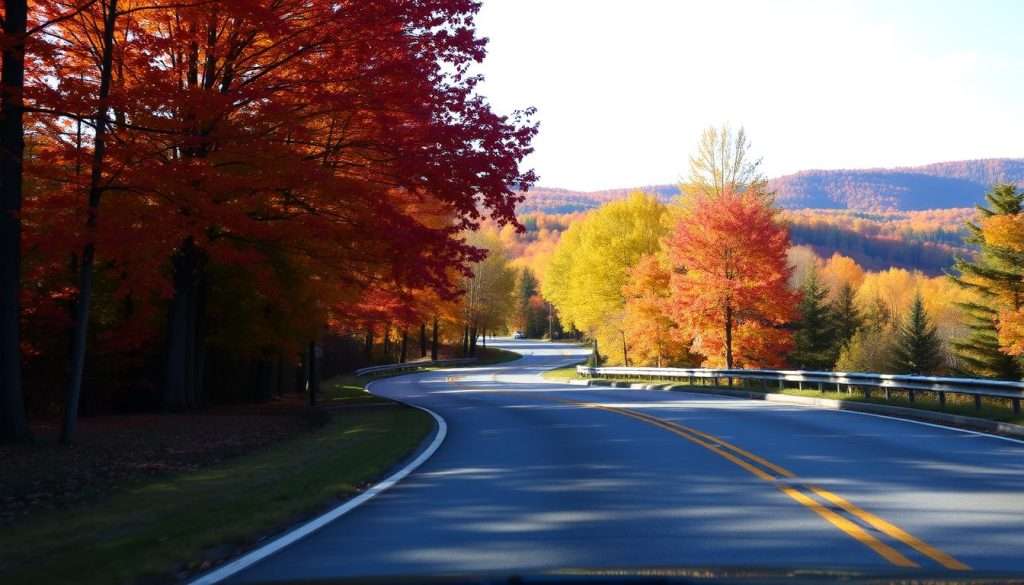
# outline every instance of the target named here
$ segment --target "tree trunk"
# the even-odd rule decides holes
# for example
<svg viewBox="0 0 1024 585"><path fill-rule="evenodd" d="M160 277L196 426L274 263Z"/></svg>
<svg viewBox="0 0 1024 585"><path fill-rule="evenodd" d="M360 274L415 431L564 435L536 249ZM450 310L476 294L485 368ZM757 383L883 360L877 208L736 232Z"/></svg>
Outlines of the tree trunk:
<svg viewBox="0 0 1024 585"><path fill-rule="evenodd" d="M470 345L469 350L469 354L472 358L476 356L477 341L477 337L478 333L475 325L469 329L469 341Z"/></svg>
<svg viewBox="0 0 1024 585"><path fill-rule="evenodd" d="M317 404L317 398L320 388L320 368L317 353L317 345L315 341L310 341L308 346L307 357L307 386L309 394L309 405L314 408Z"/></svg>
<svg viewBox="0 0 1024 585"><path fill-rule="evenodd" d="M403 363L406 362L407 356L408 334L407 329L403 329L402 332L401 343L400 350L399 363Z"/></svg>
<svg viewBox="0 0 1024 585"><path fill-rule="evenodd" d="M390 328L390 324L386 324L382 340L383 349L383 353L385 357L385 362L389 362L392 361L391 349Z"/></svg>
<svg viewBox="0 0 1024 585"><path fill-rule="evenodd" d="M487 331L485 328L482 332L481 338L482 342L482 346L485 350L487 347Z"/></svg>
<svg viewBox="0 0 1024 585"><path fill-rule="evenodd" d="M275 385L276 386L275 393L278 397L283 397L284 393L284 381L285 361L282 353L278 355L276 370L277 375Z"/></svg>
<svg viewBox="0 0 1024 585"><path fill-rule="evenodd" d="M431 355L431 360L436 361L438 360L438 341L439 325L438 320L436 317L433 319L432 330Z"/></svg>
<svg viewBox="0 0 1024 585"><path fill-rule="evenodd" d="M366 359L369 363L373 363L373 328L368 326L366 333L364 350Z"/></svg>
<svg viewBox="0 0 1024 585"><path fill-rule="evenodd" d="M462 355L465 357L469 355L470 344L469 343L469 326L467 323L464 327L462 342Z"/></svg>
<svg viewBox="0 0 1024 585"><path fill-rule="evenodd" d="M303 394L307 391L308 377L308 352L304 349L295 357L298 359L298 363L294 373L294 386L293 391L297 394Z"/></svg>
<svg viewBox="0 0 1024 585"><path fill-rule="evenodd" d="M549 341L553 340L553 305L549 302L547 303L548 309L548 339Z"/></svg>
<svg viewBox="0 0 1024 585"><path fill-rule="evenodd" d="M628 355L628 351L626 339L624 331L620 331L622 341L622 345L624 360L624 365L628 367L630 365Z"/></svg>
<svg viewBox="0 0 1024 585"><path fill-rule="evenodd" d="M726 307L725 329L726 361L727 369L733 369L733 350L732 345L733 313L731 304L727 304Z"/></svg>
<svg viewBox="0 0 1024 585"><path fill-rule="evenodd" d="M421 322L420 329L420 335L419 339L420 343L420 358L425 358L427 355L427 347L426 326L426 322Z"/></svg>
<svg viewBox="0 0 1024 585"><path fill-rule="evenodd" d="M163 409L176 411L193 409L201 405L204 361L202 326L205 312L205 282L203 264L203 255L191 237L186 239L181 248L172 258L174 290L169 316L167 356L162 403Z"/></svg>
<svg viewBox="0 0 1024 585"><path fill-rule="evenodd" d="M95 244L92 240L95 236L100 200L103 193L102 176L105 159L107 120L109 109L108 101L112 74L112 58L117 11L117 0L108 0L107 13L104 23L102 60L100 70L100 84L98 96L98 105L94 118L94 148L91 166L86 227L89 238L81 254L78 297L75 304L75 315L66 395L65 412L60 442L68 445L71 441L76 427L83 375L87 340L87 334L94 275Z"/></svg>
<svg viewBox="0 0 1024 585"><path fill-rule="evenodd" d="M24 39L26 30L27 0L4 0L3 30L7 41L2 48L2 94L0 98L0 441L21 441L30 439L30 432L25 411L21 372L20 329L22 169L24 148L23 103L24 69Z"/></svg>

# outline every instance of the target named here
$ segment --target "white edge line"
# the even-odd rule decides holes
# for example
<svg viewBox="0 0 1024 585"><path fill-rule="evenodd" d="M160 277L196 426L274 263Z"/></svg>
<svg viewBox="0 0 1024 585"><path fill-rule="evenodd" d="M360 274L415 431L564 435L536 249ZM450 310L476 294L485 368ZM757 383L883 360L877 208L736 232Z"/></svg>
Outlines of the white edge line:
<svg viewBox="0 0 1024 585"><path fill-rule="evenodd" d="M945 425L888 415L851 410L839 409L836 411L848 413L900 421L919 425L926 426L968 434L981 436L1024 445L1024 440L999 435L986 432Z"/></svg>
<svg viewBox="0 0 1024 585"><path fill-rule="evenodd" d="M718 394L710 391L706 392L681 390L669 390L681 394L689 394L693 396L704 396L711 395L726 399L739 400L744 400L766 404L781 404L815 410L868 416L924 426L960 433L990 438L1024 445L1024 440L1014 438L981 431L972 430L954 426L928 422L892 415L887 415L840 408L832 408L814 404L807 404L792 402L740 397L723 394ZM631 388L621 388L598 386L587 386L602 390L638 390ZM549 383L557 384L562 382L545 380ZM664 390L642 389L648 391L666 391Z"/></svg>
<svg viewBox="0 0 1024 585"><path fill-rule="evenodd" d="M428 460L442 444L447 434L447 423L441 416L427 408L411 404L406 404L432 415L437 424L437 430L433 440L417 457L395 473L364 491L357 496L233 561L218 568L189 582L188 585L213 585L249 567L267 557L309 535L395 485ZM366 386L368 390L372 383Z"/></svg>
<svg viewBox="0 0 1024 585"><path fill-rule="evenodd" d="M801 407L816 410L860 415L886 419L907 423L931 427L961 433L986 437L1019 444L1024 444L1024 440L1017 439L981 431L977 431L953 426L927 422L903 417L838 408L830 408L813 404L805 404L794 402L763 400L718 394L711 392L695 392L682 390L677 392L697 396L711 394L724 398L753 401L768 404L782 404Z"/></svg>

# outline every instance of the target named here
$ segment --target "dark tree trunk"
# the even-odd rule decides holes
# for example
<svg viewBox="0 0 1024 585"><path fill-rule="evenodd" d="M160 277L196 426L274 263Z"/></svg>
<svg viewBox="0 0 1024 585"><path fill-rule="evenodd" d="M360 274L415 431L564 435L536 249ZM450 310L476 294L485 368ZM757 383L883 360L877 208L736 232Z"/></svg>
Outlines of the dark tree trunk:
<svg viewBox="0 0 1024 585"><path fill-rule="evenodd" d="M283 355L279 354L278 356L276 370L275 394L280 397L284 395L284 383L285 361Z"/></svg>
<svg viewBox="0 0 1024 585"><path fill-rule="evenodd" d="M320 388L320 371L319 362L317 354L317 345L315 341L310 341L308 346L307 355L307 384L309 395L309 405L314 408L317 404L317 398Z"/></svg>
<svg viewBox="0 0 1024 585"><path fill-rule="evenodd" d="M75 315L66 394L65 413L60 441L66 445L71 442L76 426L84 369L88 326L94 275L95 244L91 239L85 245L81 255L78 297L75 304ZM105 156L107 123L109 108L108 102L112 73L112 58L117 11L117 0L108 0L107 11L104 23L102 60L100 70L100 84L98 96L98 105L94 118L94 150L91 164L86 231L92 237L95 233L100 202L103 192L102 176Z"/></svg>
<svg viewBox="0 0 1024 585"><path fill-rule="evenodd" d="M420 335L419 339L420 343L420 358L425 358L427 355L427 343L426 328L426 324L424 321L420 326Z"/></svg>
<svg viewBox="0 0 1024 585"><path fill-rule="evenodd" d="M385 327L382 342L383 348L383 353L385 357L385 362L389 362L392 361L391 349L390 328L390 324L386 324Z"/></svg>
<svg viewBox="0 0 1024 585"><path fill-rule="evenodd" d="M733 369L733 349L732 344L733 322L733 313L731 305L727 304L726 306L725 323L725 329L726 361L727 369Z"/></svg>
<svg viewBox="0 0 1024 585"><path fill-rule="evenodd" d="M469 354L472 358L476 356L477 340L477 330L476 326L472 326L469 331L469 344L470 342Z"/></svg>
<svg viewBox="0 0 1024 585"><path fill-rule="evenodd" d="M22 176L24 145L23 111L24 61L24 39L26 30L27 0L6 0L3 22L3 30L7 41L2 50L2 95L0 99L0 441L22 441L31 438L25 411L21 372L20 331L20 295Z"/></svg>
<svg viewBox="0 0 1024 585"><path fill-rule="evenodd" d="M190 410L202 405L203 394L204 352L203 327L205 315L205 298L204 255L189 237L172 258L174 291L169 314L167 359L164 382L162 405L164 409L173 411Z"/></svg>
<svg viewBox="0 0 1024 585"><path fill-rule="evenodd" d="M439 325L438 320L436 317L433 319L432 330L431 355L431 360L436 361L438 360L438 349Z"/></svg>
<svg viewBox="0 0 1024 585"><path fill-rule="evenodd" d="M373 359L373 346L374 336L372 327L368 327L366 333L365 340L365 344L364 348L365 356L368 362L372 363Z"/></svg>
<svg viewBox="0 0 1024 585"><path fill-rule="evenodd" d="M402 363L406 362L407 356L408 337L408 333L407 329L403 329L402 334L401 341L399 362Z"/></svg>
<svg viewBox="0 0 1024 585"><path fill-rule="evenodd" d="M462 339L462 356L468 356L469 354L470 343L469 342L469 326L467 323L464 328Z"/></svg>
<svg viewBox="0 0 1024 585"><path fill-rule="evenodd" d="M488 330L484 329L481 336L482 342L482 346L485 350L487 347L487 331Z"/></svg>
<svg viewBox="0 0 1024 585"><path fill-rule="evenodd" d="M302 362L301 366L303 370L296 375L296 390L301 394L307 393L305 392L309 390L309 347L307 346L302 349L302 356L300 356Z"/></svg>

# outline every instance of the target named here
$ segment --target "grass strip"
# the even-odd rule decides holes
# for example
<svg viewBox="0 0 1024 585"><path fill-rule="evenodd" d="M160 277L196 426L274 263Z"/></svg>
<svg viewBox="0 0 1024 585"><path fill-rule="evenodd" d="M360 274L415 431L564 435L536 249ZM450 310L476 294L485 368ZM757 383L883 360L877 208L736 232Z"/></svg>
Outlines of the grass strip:
<svg viewBox="0 0 1024 585"><path fill-rule="evenodd" d="M156 582L173 580L171 576L204 568L212 560L229 557L254 544L259 537L274 533L354 495L412 453L430 433L434 423L429 414L409 407L398 406L389 408L363 408L337 412L323 427L287 440L262 451L193 472L135 484L94 505L68 511L53 511L12 527L0 534L0 581L8 585L43 583L126 583L153 576ZM352 387L343 386L335 392L342 401L355 394Z"/></svg>

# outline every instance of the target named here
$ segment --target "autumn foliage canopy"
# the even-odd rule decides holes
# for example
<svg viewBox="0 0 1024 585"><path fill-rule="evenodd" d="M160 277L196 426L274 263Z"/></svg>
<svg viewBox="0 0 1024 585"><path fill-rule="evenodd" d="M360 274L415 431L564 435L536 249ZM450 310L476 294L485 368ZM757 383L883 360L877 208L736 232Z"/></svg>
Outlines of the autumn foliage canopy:
<svg viewBox="0 0 1024 585"><path fill-rule="evenodd" d="M794 318L793 309L797 296L786 287L791 271L786 258L789 241L786 229L776 222L776 211L755 191L723 193L717 196L696 195L688 204L667 243L668 256L676 270L672 276L670 311L685 333L694 340L693 350L705 357L705 365L712 367L779 365L792 344L791 334L782 327Z"/></svg>
<svg viewBox="0 0 1024 585"><path fill-rule="evenodd" d="M167 372L204 359L196 348L205 343L262 359L293 356L325 332L363 331L370 324L420 325L438 311L423 299L449 300L460 294L462 279L486 254L464 238L485 219L516 226L515 205L536 177L518 167L537 131L529 109L499 116L476 90L480 78L470 69L484 58L486 40L476 36L474 18L479 6L474 0L297 1L225 0L180 3L154 0L37 1L29 4L25 97L27 108L24 213L24 351L29 358L61 356L64 336L53 333L74 326L70 309L79 297L78 267L87 246L94 246L96 283L91 353L137 351L167 345L171 360L181 346L180 364L167 364Z"/></svg>

